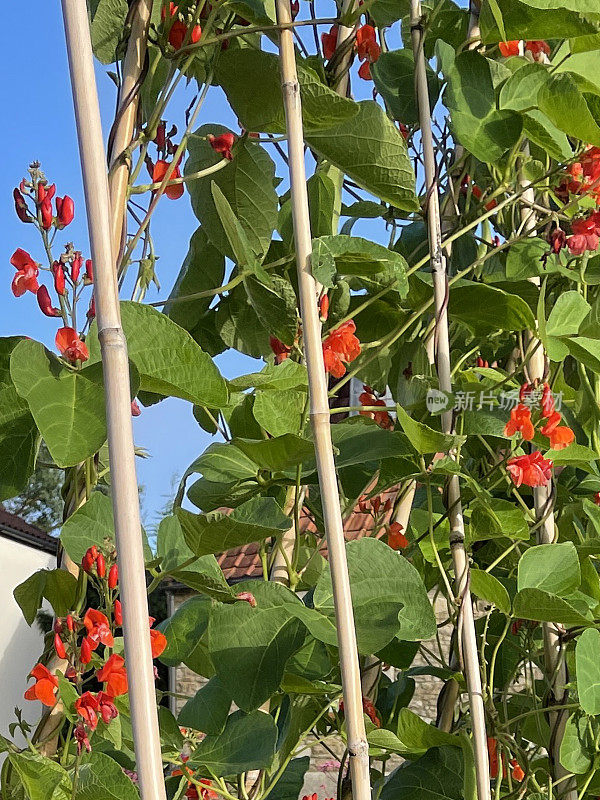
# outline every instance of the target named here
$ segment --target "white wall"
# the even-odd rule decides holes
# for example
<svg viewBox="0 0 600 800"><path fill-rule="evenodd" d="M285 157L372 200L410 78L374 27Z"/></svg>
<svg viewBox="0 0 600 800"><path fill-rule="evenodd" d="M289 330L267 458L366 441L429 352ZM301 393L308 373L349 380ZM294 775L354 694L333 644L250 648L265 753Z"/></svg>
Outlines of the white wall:
<svg viewBox="0 0 600 800"><path fill-rule="evenodd" d="M40 568L56 568L56 557L0 536L0 628L0 733L8 736L8 725L15 720L14 709L18 705L23 711L23 718L34 725L40 717L42 705L38 702L24 700L23 695L28 684L27 675L40 657L43 647L43 636L35 621L30 629L27 624L20 609L13 596L13 589Z"/></svg>

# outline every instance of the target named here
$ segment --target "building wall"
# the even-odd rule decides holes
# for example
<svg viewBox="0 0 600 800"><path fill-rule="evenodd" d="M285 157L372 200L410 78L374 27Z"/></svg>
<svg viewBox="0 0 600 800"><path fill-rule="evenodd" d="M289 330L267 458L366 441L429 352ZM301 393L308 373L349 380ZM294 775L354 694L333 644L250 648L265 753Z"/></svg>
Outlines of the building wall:
<svg viewBox="0 0 600 800"><path fill-rule="evenodd" d="M36 723L42 711L42 704L24 700L23 695L28 684L27 675L38 660L43 650L43 636L35 621L31 628L27 624L20 609L13 596L13 590L36 570L56 567L56 557L14 541L0 537L0 564L2 564L2 581L0 581L0 607L2 611L0 618L0 674L2 678L2 690L0 694L0 733L8 736L8 725L15 720L14 709L16 705L23 710L25 719L32 724Z"/></svg>

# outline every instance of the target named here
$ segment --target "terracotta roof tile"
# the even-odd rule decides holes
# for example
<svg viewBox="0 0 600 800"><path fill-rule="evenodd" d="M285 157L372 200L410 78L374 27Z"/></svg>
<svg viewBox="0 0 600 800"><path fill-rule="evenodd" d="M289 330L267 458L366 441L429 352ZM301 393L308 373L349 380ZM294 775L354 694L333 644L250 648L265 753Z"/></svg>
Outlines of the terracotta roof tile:
<svg viewBox="0 0 600 800"><path fill-rule="evenodd" d="M53 554L57 554L58 542L58 538L50 535L38 528L26 522L19 517L7 511L0 504L0 535L23 543L40 550Z"/></svg>

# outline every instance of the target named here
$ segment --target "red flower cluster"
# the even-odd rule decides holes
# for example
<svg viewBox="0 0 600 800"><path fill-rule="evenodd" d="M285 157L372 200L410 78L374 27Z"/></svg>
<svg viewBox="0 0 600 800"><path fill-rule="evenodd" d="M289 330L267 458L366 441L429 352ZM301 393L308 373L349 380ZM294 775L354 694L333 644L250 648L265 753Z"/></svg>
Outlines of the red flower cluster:
<svg viewBox="0 0 600 800"><path fill-rule="evenodd" d="M524 50L531 53L535 61L542 60L542 56L549 56L551 52L549 45L544 40L533 40L524 42ZM500 42L499 47L501 54L505 57L516 56L520 54L520 40L511 40L504 42Z"/></svg>
<svg viewBox="0 0 600 800"><path fill-rule="evenodd" d="M572 255L580 255L587 251L596 251L600 242L600 211L595 211L585 218L580 218L573 221L571 225L572 229L572 235L566 239L566 244Z"/></svg>
<svg viewBox="0 0 600 800"><path fill-rule="evenodd" d="M183 45L185 39L188 32L188 25L180 19L175 19L170 26L168 34L168 42L175 50L179 50ZM194 44L198 42L201 37L202 31L200 25L195 25L192 30L189 43ZM173 2L169 2L169 14L171 19L177 16L179 10L177 5ZM166 17L166 7L162 6L161 17L164 24Z"/></svg>
<svg viewBox="0 0 600 800"><path fill-rule="evenodd" d="M236 140L235 134L228 132L216 136L212 134L208 134L207 139L211 147L216 153L220 153L224 158L231 161L234 158L231 150Z"/></svg>
<svg viewBox="0 0 600 800"><path fill-rule="evenodd" d="M358 58L362 63L358 71L358 76L365 80L371 80L371 76L370 65L378 60L381 54L381 48L377 42L375 29L371 25L365 24L358 29L356 33L356 47Z"/></svg>
<svg viewBox="0 0 600 800"><path fill-rule="evenodd" d="M515 486L519 487L523 484L531 487L544 486L550 481L553 463L551 460L545 459L539 451L534 451L533 453L510 459L507 463L507 470Z"/></svg>
<svg viewBox="0 0 600 800"><path fill-rule="evenodd" d="M338 33L338 26L333 24L328 33L321 33L321 40L323 52L323 56L326 61L330 60L333 56L337 47Z"/></svg>
<svg viewBox="0 0 600 800"><path fill-rule="evenodd" d="M600 147L588 146L583 153L579 161L572 163L566 170L567 174L556 189L557 196L564 201L568 201L570 195L589 195L595 200L596 204L600 204Z"/></svg>
<svg viewBox="0 0 600 800"><path fill-rule="evenodd" d="M499 742L493 737L487 737L487 744L491 780L498 778L500 771L500 763L502 763L502 777L506 779L507 772L504 755L499 756ZM511 773L512 780L521 783L525 777L525 773L518 763L516 759L510 759L509 763L512 768Z"/></svg>
<svg viewBox="0 0 600 800"><path fill-rule="evenodd" d="M470 175L466 174L463 178L461 182L460 195L467 196L469 185L471 185L471 193L477 200L481 200L483 196L483 191L476 183L472 183ZM496 199L491 199L484 205L485 211L490 211L497 207L498 203Z"/></svg>
<svg viewBox="0 0 600 800"><path fill-rule="evenodd" d="M332 374L336 378L341 378L346 372L346 368L345 364L352 362L361 352L360 342L355 335L356 327L353 321L349 320L341 325L329 334L323 343L323 352L325 371Z"/></svg>
<svg viewBox="0 0 600 800"><path fill-rule="evenodd" d="M385 410L381 411L361 410L359 414L374 420L378 426L387 429L392 429L394 424L390 414ZM367 385L363 385L363 391L359 396L359 402L364 406L368 406L372 407L376 406L385 408L386 404L385 401L377 397L373 389Z"/></svg>
<svg viewBox="0 0 600 800"><path fill-rule="evenodd" d="M113 698L127 693L128 689L127 673L124 666L125 662L123 657L117 654L112 654L108 659L101 669L96 672L96 677L99 682L106 683L106 693Z"/></svg>
<svg viewBox="0 0 600 800"><path fill-rule="evenodd" d="M177 133L177 126L172 126L171 130L167 133L165 121L161 121L158 126L156 136L153 141L157 148L157 159L155 164L148 155L145 162L153 184L162 183L166 176L169 182L181 178L180 162L181 156L174 162L172 157L179 147L171 140ZM184 183L168 183L165 188L164 193L167 198L175 200L181 198L184 193Z"/></svg>
<svg viewBox="0 0 600 800"><path fill-rule="evenodd" d="M368 506L366 501L363 498L359 499L358 504L359 508L362 513L371 513L375 516L380 513L384 514L390 511L392 507L392 501L390 497L384 502L382 501L381 496L378 495L370 499Z"/></svg>
<svg viewBox="0 0 600 800"><path fill-rule="evenodd" d="M105 692L101 691L95 695L88 691L81 695L75 703L75 709L78 715L81 716L87 727L92 731L97 728L99 714L105 724L109 724L111 720L118 716L118 711L113 701L113 697Z"/></svg>
<svg viewBox="0 0 600 800"><path fill-rule="evenodd" d="M381 723L374 705L370 699L364 696L363 695L362 700L363 711L370 719L377 728L381 728ZM339 707L340 713L344 713L344 703L345 702L341 701Z"/></svg>

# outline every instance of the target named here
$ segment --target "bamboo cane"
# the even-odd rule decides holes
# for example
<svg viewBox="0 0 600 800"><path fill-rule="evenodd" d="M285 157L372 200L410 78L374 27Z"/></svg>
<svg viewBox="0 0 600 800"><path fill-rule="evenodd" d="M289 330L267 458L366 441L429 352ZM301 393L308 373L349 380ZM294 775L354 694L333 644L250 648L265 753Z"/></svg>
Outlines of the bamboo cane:
<svg viewBox="0 0 600 800"><path fill-rule="evenodd" d="M86 4L78 0L62 0L62 6L84 184L90 240L96 275L95 292L98 326L106 391L107 425L116 539L123 605L125 654L128 668L131 715L139 781L142 800L166 800L163 774L149 630L144 561L140 531L139 503L130 408L130 383L126 340L122 331L111 236L111 220L105 157Z"/></svg>
<svg viewBox="0 0 600 800"><path fill-rule="evenodd" d="M324 368L315 280L311 271L311 237L305 166L301 104L292 31L284 28L280 33L280 54L282 89L286 118L293 219L305 355L309 379L310 409L328 549L336 616L349 755L354 800L370 800L370 786L368 747L366 739L362 706L361 681L341 513L333 453L326 376ZM290 0L276 0L277 21L279 25L291 23Z"/></svg>
<svg viewBox="0 0 600 800"><path fill-rule="evenodd" d="M429 105L425 57L423 48L422 15L420 0L411 0L411 34L415 63L417 97L423 148L427 196L428 234L433 276L436 317L436 366L440 388L443 392L452 392L447 305L447 284L446 261L441 245L442 238L439 199ZM464 543L464 525L458 476L453 476L449 479L447 490L450 530L450 544L453 562L457 595L460 600L459 625L459 639L470 705L475 759L477 791L479 800L490 800L490 781L486 738L485 715L472 603L469 586L469 565ZM447 434L453 431L452 411L446 411L442 416L442 427Z"/></svg>
<svg viewBox="0 0 600 800"><path fill-rule="evenodd" d="M567 686L569 680L564 651L561 646L560 635L555 625L543 622L544 670L551 688L553 703L561 705L566 704ZM554 782L561 780L559 786L563 787L560 796L565 800L577 800L577 790L573 780L566 779L568 772L560 763L560 749L568 714L564 709L553 713L550 707L549 719L551 739L548 753ZM539 525L536 536L538 544L552 544L555 540L555 522L553 510L553 491L551 482L546 486L534 487L533 491L535 514ZM528 348L534 348L527 369L530 380L542 382L545 378L547 363L545 351L542 345L536 346L537 341L534 335L528 332ZM536 215L532 207L535 203L535 192L532 186L523 193L523 203L520 213L524 231L536 237ZM531 278L531 282L540 287L540 278ZM528 182L521 179L521 186L527 186ZM527 143L523 151L527 154L529 149Z"/></svg>
<svg viewBox="0 0 600 800"><path fill-rule="evenodd" d="M126 215L127 194L130 170L130 161L124 155L132 140L138 108L139 87L147 52L147 38L152 9L152 0L138 0L132 13L131 28L123 68L123 78L120 90L112 145L109 154L109 191L112 211L111 224L111 233L113 244L115 261L118 261L118 256L121 246Z"/></svg>

